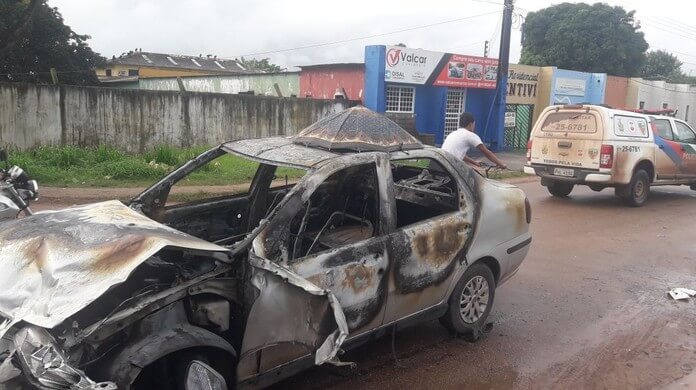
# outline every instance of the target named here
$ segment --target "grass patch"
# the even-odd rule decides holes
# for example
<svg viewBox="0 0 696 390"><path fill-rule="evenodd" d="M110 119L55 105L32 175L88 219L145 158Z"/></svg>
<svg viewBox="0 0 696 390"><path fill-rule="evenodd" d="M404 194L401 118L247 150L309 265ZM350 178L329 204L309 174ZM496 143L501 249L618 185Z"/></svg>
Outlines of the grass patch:
<svg viewBox="0 0 696 390"><path fill-rule="evenodd" d="M143 187L149 185L166 175L177 167L208 149L207 147L185 148L160 147L142 154L131 155L106 146L95 148L55 147L42 147L30 151L10 153L10 164L22 167L32 178L37 180L40 186L82 187ZM212 161L186 177L177 185L231 185L250 182L259 164L236 156L227 154ZM281 167L277 172L278 178L298 178L303 176L305 172L301 170Z"/></svg>

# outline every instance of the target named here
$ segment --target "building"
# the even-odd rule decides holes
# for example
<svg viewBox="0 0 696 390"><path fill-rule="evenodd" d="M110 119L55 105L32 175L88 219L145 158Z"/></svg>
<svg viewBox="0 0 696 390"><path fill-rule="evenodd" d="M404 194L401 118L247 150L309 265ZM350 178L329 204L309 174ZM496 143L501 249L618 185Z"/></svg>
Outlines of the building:
<svg viewBox="0 0 696 390"><path fill-rule="evenodd" d="M215 56L190 56L145 52L135 50L107 60L106 66L95 71L102 82L120 82L121 78L128 77L148 78L155 77L196 76L207 75L230 74L258 73L260 72L247 70L238 60L219 59Z"/></svg>
<svg viewBox="0 0 696 390"><path fill-rule="evenodd" d="M364 105L375 111L383 113L400 123L406 130L415 129L425 141L439 145L449 133L457 129L459 117L463 111L472 112L477 119L476 131L491 149L503 149L504 88L496 91L497 59L450 54L396 46L375 45L365 47L365 84L363 98Z"/></svg>
<svg viewBox="0 0 696 390"><path fill-rule="evenodd" d="M325 99L344 98L348 100L358 101L362 101L364 85L364 63L340 63L336 64L323 64L300 66L301 70L300 75L300 97L319 99Z"/></svg>
<svg viewBox="0 0 696 390"><path fill-rule="evenodd" d="M628 83L628 89L626 101L627 108L634 108L657 111L658 110L671 109L676 111L674 116L687 122L694 128L696 128L696 114L694 111L696 108L696 85L666 83L666 81L655 81L645 80L641 78L631 78Z"/></svg>

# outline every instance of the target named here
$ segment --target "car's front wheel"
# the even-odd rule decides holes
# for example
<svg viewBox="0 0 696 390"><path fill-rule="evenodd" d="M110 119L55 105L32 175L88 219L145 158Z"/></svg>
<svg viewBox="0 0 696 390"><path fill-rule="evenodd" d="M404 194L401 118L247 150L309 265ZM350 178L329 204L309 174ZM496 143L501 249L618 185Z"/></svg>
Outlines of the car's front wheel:
<svg viewBox="0 0 696 390"><path fill-rule="evenodd" d="M449 300L447 311L440 320L444 326L455 333L471 336L476 340L484 328L485 322L492 308L495 294L495 281L491 269L483 263L475 263L467 269L458 282Z"/></svg>
<svg viewBox="0 0 696 390"><path fill-rule="evenodd" d="M567 197L572 191L575 185L571 183L562 182L558 181L555 181L548 185L547 188L550 194L556 197Z"/></svg>

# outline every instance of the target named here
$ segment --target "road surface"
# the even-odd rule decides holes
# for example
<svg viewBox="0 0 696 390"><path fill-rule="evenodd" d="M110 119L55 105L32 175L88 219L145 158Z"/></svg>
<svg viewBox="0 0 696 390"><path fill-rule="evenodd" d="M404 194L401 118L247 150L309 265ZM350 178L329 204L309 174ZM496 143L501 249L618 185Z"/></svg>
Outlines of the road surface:
<svg viewBox="0 0 696 390"><path fill-rule="evenodd" d="M577 187L568 199L551 198L537 182L519 184L527 193L533 208L533 245L517 276L497 290L494 308L488 320L494 325L485 338L475 343L452 337L435 321L398 331L394 340L398 364L392 357L390 336L343 355L341 360L357 362L358 369L319 367L280 383L277 388L337 389L470 388L490 389L585 388L652 388L696 389L696 298L683 302L672 301L665 293L671 287L696 287L696 192L682 187L663 187L654 189L648 204L641 208L625 208L609 189L596 193L584 187Z"/></svg>

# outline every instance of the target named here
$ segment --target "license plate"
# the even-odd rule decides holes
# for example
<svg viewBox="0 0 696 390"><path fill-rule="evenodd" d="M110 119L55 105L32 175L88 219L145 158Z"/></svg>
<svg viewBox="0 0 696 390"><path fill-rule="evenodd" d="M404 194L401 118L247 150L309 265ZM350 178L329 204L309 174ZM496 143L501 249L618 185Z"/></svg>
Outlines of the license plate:
<svg viewBox="0 0 696 390"><path fill-rule="evenodd" d="M554 168L553 173L553 174L557 176L572 177L574 176L574 171L573 169L563 168Z"/></svg>

